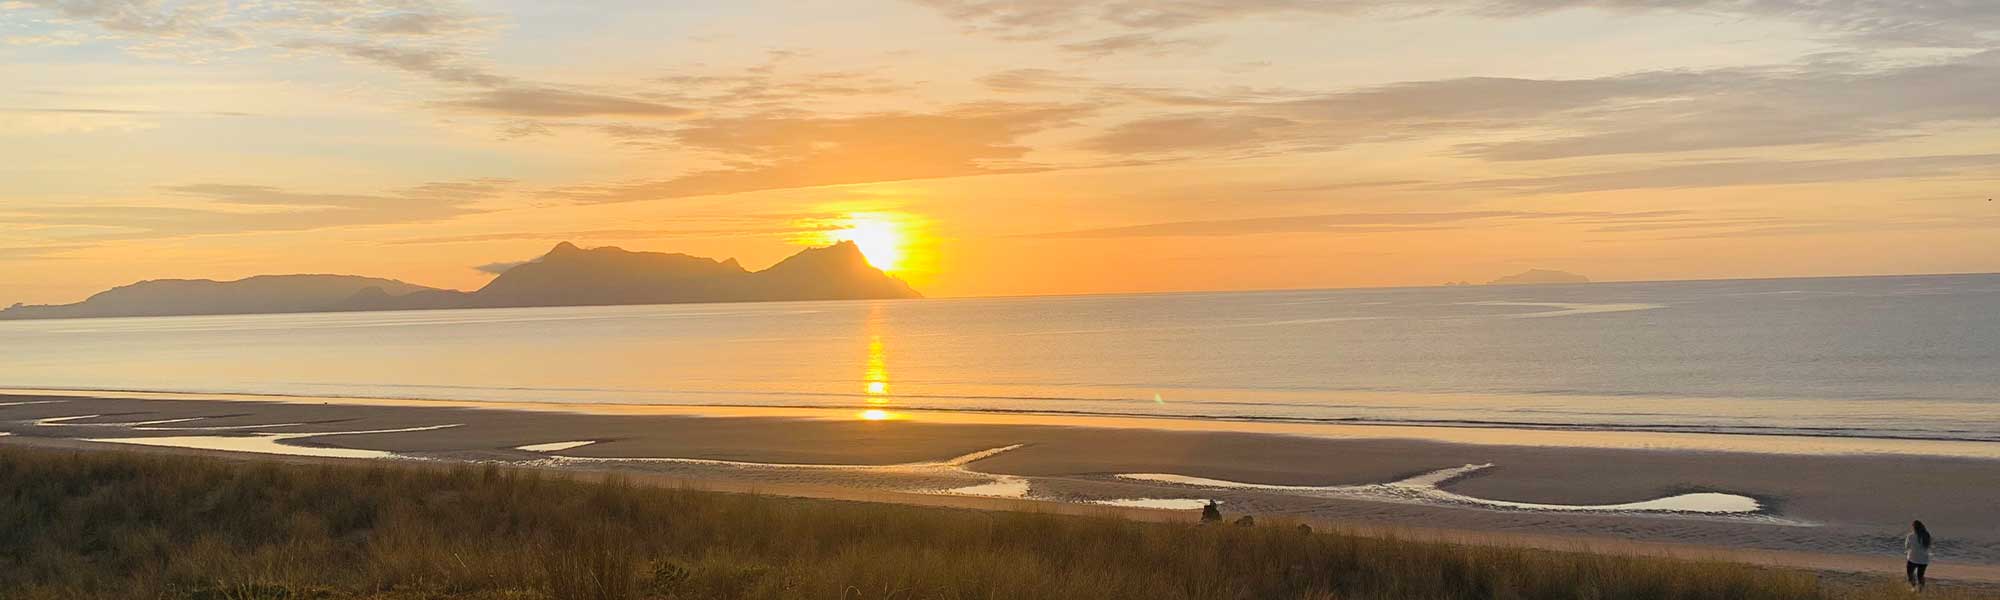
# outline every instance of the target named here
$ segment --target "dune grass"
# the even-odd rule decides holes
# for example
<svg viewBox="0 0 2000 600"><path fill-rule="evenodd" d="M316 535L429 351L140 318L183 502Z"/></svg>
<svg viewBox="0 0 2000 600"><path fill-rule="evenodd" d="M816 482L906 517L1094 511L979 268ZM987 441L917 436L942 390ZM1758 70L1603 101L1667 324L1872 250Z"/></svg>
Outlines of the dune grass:
<svg viewBox="0 0 2000 600"><path fill-rule="evenodd" d="M642 486L625 480L579 481L540 471L468 466L441 468L391 464L321 465L226 461L139 453L0 449L0 598L347 599L456 599L799 598L853 600L1076 598L1190 599L1555 598L1573 599L1842 598L1909 597L1894 585L1862 588L1824 584L1814 574L1733 564L1439 544L1298 531L1287 526L1212 527L1019 512L990 512L716 493Z"/></svg>

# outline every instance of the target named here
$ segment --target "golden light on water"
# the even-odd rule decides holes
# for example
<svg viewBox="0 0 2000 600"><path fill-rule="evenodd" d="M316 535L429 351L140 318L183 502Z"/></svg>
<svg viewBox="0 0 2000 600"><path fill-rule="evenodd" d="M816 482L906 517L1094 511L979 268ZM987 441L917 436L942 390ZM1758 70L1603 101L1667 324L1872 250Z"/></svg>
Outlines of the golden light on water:
<svg viewBox="0 0 2000 600"><path fill-rule="evenodd" d="M884 338L887 326L885 313L879 304L870 309L863 323L865 336L867 340L862 377L867 404L886 406L891 402L888 359ZM879 408L864 410L858 415L861 419L878 421L894 418L893 414Z"/></svg>
<svg viewBox="0 0 2000 600"><path fill-rule="evenodd" d="M868 402L876 404L882 404L888 402L889 386L889 378L882 338L878 335L870 337L864 373L865 391L869 397Z"/></svg>

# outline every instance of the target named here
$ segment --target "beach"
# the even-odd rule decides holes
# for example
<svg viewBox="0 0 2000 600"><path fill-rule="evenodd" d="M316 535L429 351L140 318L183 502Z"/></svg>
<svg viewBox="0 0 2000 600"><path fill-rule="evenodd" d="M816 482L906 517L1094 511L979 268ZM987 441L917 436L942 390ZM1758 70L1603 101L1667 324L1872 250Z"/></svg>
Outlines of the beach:
<svg viewBox="0 0 2000 600"><path fill-rule="evenodd" d="M425 464L485 463L587 474L620 473L653 481L720 490L986 508L1117 512L1147 519L1194 519L1200 503L1216 499L1230 519L1245 515L1396 535L1606 551L1717 557L1836 571L1899 571L1902 532L1911 518L1923 518L1938 534L1936 578L2000 582L2000 499L1992 495L2000 461L1981 456L1985 443L1950 449L1914 442L1829 450L1797 440L1715 435L1707 451L1700 435L1657 440L1660 447L1598 443L1561 432L1440 430L1430 439L1407 428L1285 428L1282 433L1226 422L1003 418L900 412L872 421L856 411L789 411L670 407L547 405L137 394L132 397L24 393L0 397L0 443L99 450L145 450L284 460L391 461Z"/></svg>

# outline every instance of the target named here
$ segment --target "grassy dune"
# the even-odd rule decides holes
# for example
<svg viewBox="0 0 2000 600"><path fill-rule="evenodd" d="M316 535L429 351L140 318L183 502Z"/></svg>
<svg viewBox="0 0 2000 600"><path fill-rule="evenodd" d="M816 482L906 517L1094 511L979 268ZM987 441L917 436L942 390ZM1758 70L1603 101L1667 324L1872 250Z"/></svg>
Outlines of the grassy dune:
<svg viewBox="0 0 2000 600"><path fill-rule="evenodd" d="M1741 565L1410 542L1333 534L1306 534L1289 527L1204 527L1072 516L925 508L662 489L620 481L575 481L541 472L487 467L431 468L402 465L312 465L223 461L158 455L0 448L0 598L282 598L619 599L623 598L1004 599L1033 598L1235 599L1500 598L1904 598L1909 592L1891 584L1862 588L1822 583L1814 574Z"/></svg>

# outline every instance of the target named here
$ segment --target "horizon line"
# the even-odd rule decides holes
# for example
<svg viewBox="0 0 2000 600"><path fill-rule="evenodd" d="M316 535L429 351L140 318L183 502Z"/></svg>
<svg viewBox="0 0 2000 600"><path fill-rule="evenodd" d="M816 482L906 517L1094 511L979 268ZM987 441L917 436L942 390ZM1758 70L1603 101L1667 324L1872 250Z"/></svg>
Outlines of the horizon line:
<svg viewBox="0 0 2000 600"><path fill-rule="evenodd" d="M1327 291L1404 290L1447 288L1537 288L1624 284L1771 281L1785 280L2000 276L2000 271L1975 271L1967 272L1891 273L1827 275L1799 275L1752 277L1724 277L1669 279L1635 279L1595 280L1579 283L1507 284L1480 283L1413 285L1220 289L1195 289L1006 294L925 296L917 298L899 298L832 300L839 302L851 302L1010 299L1216 294L1242 294ZM703 302L602 305L503 307L465 307L453 309L409 309L414 310L479 310L501 308L571 308L587 306L647 306L792 302L823 302L828 300L777 300L771 301ZM226 283L258 277L319 276L355 277L389 280L410 285L420 285L394 278L330 273L292 273L288 274L262 274L226 281L207 279L177 279L187 281L202 280ZM17 303L8 306L64 306L89 300L87 295L84 300L59 305L32 305ZM139 280L130 285L152 281L176 280L176 278ZM315 314L311 313L235 313L240 314ZM466 292L448 288L430 288L435 290ZM221 316L217 315L157 315L162 316ZM884 271L885 275L894 276L893 272ZM361 311L366 312L398 312L394 311Z"/></svg>

